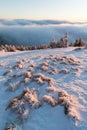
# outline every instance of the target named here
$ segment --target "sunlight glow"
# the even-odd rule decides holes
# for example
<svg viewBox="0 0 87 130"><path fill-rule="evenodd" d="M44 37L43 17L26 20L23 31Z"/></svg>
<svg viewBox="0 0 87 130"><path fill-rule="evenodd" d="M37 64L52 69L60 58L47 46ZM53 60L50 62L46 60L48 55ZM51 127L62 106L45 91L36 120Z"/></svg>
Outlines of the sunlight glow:
<svg viewBox="0 0 87 130"><path fill-rule="evenodd" d="M43 0L45 1L41 0L0 0L0 18L9 19L31 19L35 20L42 19L64 20L75 21L87 21L87 14L86 16L87 8L87 0L56 0Z"/></svg>

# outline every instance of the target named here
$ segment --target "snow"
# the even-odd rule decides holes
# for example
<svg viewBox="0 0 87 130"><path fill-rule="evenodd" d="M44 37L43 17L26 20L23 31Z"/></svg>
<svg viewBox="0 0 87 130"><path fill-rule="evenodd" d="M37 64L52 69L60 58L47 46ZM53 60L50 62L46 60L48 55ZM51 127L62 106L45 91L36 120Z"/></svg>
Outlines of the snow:
<svg viewBox="0 0 87 130"><path fill-rule="evenodd" d="M47 129L54 130L87 130L87 49L82 49L76 50L75 48L69 47L71 48L48 49L44 50L38 50L19 52L0 52L0 129L3 130L7 127L13 128L13 130L49 130Z"/></svg>

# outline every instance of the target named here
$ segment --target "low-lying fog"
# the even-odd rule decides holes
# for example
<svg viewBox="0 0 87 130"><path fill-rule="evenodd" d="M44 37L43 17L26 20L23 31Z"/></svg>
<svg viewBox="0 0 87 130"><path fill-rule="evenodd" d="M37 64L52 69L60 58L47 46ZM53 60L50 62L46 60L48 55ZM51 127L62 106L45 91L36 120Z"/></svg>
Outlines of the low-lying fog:
<svg viewBox="0 0 87 130"><path fill-rule="evenodd" d="M87 41L87 23L78 23L80 22L74 23L63 21L42 20L40 21L18 20L8 21L4 20L0 20L0 38L5 39L6 42L7 40L7 43L21 45L34 45L49 44L49 43L53 37L54 38L57 40L67 32L68 32L69 36L69 43L73 42L77 39L81 37L86 43Z"/></svg>

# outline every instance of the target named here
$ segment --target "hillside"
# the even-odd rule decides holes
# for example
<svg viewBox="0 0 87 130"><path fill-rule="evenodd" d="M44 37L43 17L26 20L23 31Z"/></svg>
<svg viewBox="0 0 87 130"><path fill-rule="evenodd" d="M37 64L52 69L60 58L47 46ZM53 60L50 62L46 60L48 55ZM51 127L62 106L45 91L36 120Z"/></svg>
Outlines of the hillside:
<svg viewBox="0 0 87 130"><path fill-rule="evenodd" d="M87 49L77 49L77 50L73 47L67 48L49 49L28 51L18 52L0 52L0 130L9 130L8 127L12 130L68 130L87 130Z"/></svg>

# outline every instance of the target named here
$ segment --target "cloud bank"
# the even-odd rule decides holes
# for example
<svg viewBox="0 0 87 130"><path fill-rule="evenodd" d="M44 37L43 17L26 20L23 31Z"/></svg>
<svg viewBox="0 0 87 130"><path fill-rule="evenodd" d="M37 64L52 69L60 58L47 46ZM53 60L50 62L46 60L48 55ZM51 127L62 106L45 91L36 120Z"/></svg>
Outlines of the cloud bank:
<svg viewBox="0 0 87 130"><path fill-rule="evenodd" d="M50 20L32 20L18 19L10 20L0 19L0 38L5 40L7 42L5 43L20 45L34 45L49 44L49 43L53 37L54 38L57 40L67 32L68 32L69 36L69 43L73 42L77 39L79 38L83 38L84 41L87 42L87 29L86 22L72 22L66 21ZM2 44L1 41L0 44ZM31 26L34 25L36 26Z"/></svg>
<svg viewBox="0 0 87 130"><path fill-rule="evenodd" d="M34 45L49 44L49 43L53 37L54 38L57 40L60 39L61 36L65 36L64 35L67 31L69 35L69 43L72 42L73 42L78 38L83 38L83 40L87 42L87 27L82 27L66 26L60 26L56 25L58 26L43 26L37 27L39 26L33 27L24 27L26 26L20 27L6 27L0 28L0 37L1 37L7 41L6 43L14 44L19 45Z"/></svg>
<svg viewBox="0 0 87 130"><path fill-rule="evenodd" d="M72 22L68 21L56 20L34 20L20 19L7 20L5 19L0 19L0 25L11 26L20 26L18 25L23 26L36 25L59 25L64 24L67 25L65 24L74 25L87 25L87 22Z"/></svg>

